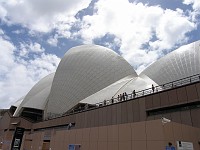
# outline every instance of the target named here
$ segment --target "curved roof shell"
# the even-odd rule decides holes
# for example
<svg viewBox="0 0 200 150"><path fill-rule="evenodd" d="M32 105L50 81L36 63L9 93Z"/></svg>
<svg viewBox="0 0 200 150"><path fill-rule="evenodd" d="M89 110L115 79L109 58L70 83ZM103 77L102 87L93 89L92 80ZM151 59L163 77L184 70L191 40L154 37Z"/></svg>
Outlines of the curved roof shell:
<svg viewBox="0 0 200 150"><path fill-rule="evenodd" d="M135 89L135 92L149 88L151 88L152 84L155 86L157 86L157 84L146 76L145 75L136 77L132 75L130 75L112 84L105 88L90 96L82 100L81 103L85 103L94 104L101 102L104 100L110 100L112 97L117 98L118 96L119 95L124 93L125 91L127 94L131 94Z"/></svg>
<svg viewBox="0 0 200 150"><path fill-rule="evenodd" d="M19 107L23 100L24 100L25 96L22 97L16 101L14 101L16 102L11 105L12 106Z"/></svg>
<svg viewBox="0 0 200 150"><path fill-rule="evenodd" d="M72 48L68 50L64 57L61 61L57 69L52 85L51 91L48 99L47 113L52 113L59 114L65 112L77 104L82 100L91 95L97 92L113 83L129 75L133 75L133 76L137 77L137 74L129 63L116 53L114 51L104 47L95 45L83 45Z"/></svg>
<svg viewBox="0 0 200 150"><path fill-rule="evenodd" d="M19 116L23 109L23 108L27 107L28 108L33 108L43 110L45 109L47 101L47 98L49 95L52 83L55 73L51 73L53 74L48 75L42 79L37 83L36 83L33 87L28 93L23 100L20 105L17 109L14 114L14 116Z"/></svg>
<svg viewBox="0 0 200 150"><path fill-rule="evenodd" d="M194 75L200 73L200 41L198 41L181 47L168 54L152 64L144 70L141 74L145 74L146 75L158 84L160 85L183 78Z"/></svg>

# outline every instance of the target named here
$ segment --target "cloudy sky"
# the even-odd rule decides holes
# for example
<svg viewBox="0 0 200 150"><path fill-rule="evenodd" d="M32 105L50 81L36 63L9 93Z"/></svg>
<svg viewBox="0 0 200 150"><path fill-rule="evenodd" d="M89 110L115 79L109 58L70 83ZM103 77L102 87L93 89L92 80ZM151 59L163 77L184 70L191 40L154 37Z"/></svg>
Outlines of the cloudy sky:
<svg viewBox="0 0 200 150"><path fill-rule="evenodd" d="M0 0L0 108L9 108L10 104L26 94L37 81L48 74L55 71L61 59L66 51L71 47L83 44L98 44L112 49L124 57L134 68L137 72L141 72L146 66L180 46L196 41L200 39L200 0L172 0L170 1L162 0L74 0Z"/></svg>

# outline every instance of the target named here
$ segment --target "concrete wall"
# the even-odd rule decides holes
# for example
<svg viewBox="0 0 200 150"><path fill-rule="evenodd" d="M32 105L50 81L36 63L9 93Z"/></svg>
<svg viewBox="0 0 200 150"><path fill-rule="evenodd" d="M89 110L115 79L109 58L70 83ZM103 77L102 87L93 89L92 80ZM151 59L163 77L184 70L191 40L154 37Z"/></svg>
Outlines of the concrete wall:
<svg viewBox="0 0 200 150"><path fill-rule="evenodd" d="M14 132L15 131L5 131L4 134L3 140L3 144L2 149L5 150L10 150L10 147L11 145Z"/></svg>
<svg viewBox="0 0 200 150"><path fill-rule="evenodd" d="M163 107L171 106L180 104L193 102L196 101L200 101L200 83L195 83L197 84L193 84L183 87L176 88L166 91L162 92L152 95L146 97L146 109L149 109Z"/></svg>
<svg viewBox="0 0 200 150"><path fill-rule="evenodd" d="M200 83L196 83L183 87L181 87L173 89L145 97L146 110L150 110L165 107L170 107L175 105L188 104L192 102L200 102ZM151 120L161 118L162 116L170 119L175 122L181 123L184 124L189 125L200 128L200 116L199 118L197 114L200 114L200 108L196 108L198 109L191 109L183 111L178 111L169 113L161 114L153 116L147 116L147 120Z"/></svg>
<svg viewBox="0 0 200 150"><path fill-rule="evenodd" d="M4 142L2 143L4 144L0 145L3 150L10 150L10 148L12 141L15 130L15 129L17 126L22 127L26 129L31 129L32 127L32 123L22 118L17 117L13 117L7 112L6 112L3 117L4 118L0 119L0 142ZM30 134L30 131L25 131L25 134ZM16 125L12 125L12 123L17 123Z"/></svg>
<svg viewBox="0 0 200 150"><path fill-rule="evenodd" d="M50 146L51 150L67 150L69 144L81 144L81 150L158 150L165 149L165 147L170 141L176 147L176 141L182 141L193 142L194 146L194 150L200 150L198 142L200 139L200 129L196 128L186 125L180 124L173 122L167 123L163 125L160 119L159 120L138 122L134 123L130 123L114 125L86 128L81 129L63 130L52 130L51 135ZM32 145L34 150L42 148L44 132L38 132L33 134L33 141Z"/></svg>
<svg viewBox="0 0 200 150"><path fill-rule="evenodd" d="M8 129L10 125L10 119L11 119L8 113L6 112L2 118L0 120L0 130Z"/></svg>

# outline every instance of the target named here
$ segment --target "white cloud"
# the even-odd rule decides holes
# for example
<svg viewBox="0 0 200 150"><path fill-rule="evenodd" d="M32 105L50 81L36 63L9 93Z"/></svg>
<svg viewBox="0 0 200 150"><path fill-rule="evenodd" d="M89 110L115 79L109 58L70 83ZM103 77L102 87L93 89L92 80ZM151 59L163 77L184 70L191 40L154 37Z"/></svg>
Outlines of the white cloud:
<svg viewBox="0 0 200 150"><path fill-rule="evenodd" d="M16 31L12 31L12 33L19 34L21 34L25 32L24 30L14 30Z"/></svg>
<svg viewBox="0 0 200 150"><path fill-rule="evenodd" d="M57 33L54 37L50 37L47 41L51 46L57 46L58 40L58 38Z"/></svg>
<svg viewBox="0 0 200 150"><path fill-rule="evenodd" d="M7 15L7 11L0 5L0 17L3 21L6 15Z"/></svg>
<svg viewBox="0 0 200 150"><path fill-rule="evenodd" d="M53 71L55 71L60 61L60 57L59 59L56 55L48 54L46 54L42 53L42 54L39 58L38 56L32 60L29 60L28 62L28 66L27 64L28 71L29 69L31 73L34 72L34 78L39 78L43 77Z"/></svg>
<svg viewBox="0 0 200 150"><path fill-rule="evenodd" d="M10 39L0 27L0 37L4 37L2 38L9 40Z"/></svg>
<svg viewBox="0 0 200 150"><path fill-rule="evenodd" d="M165 12L160 19L160 21L155 31L156 31L156 35L158 39L158 40L154 42L150 42L150 46L152 46L152 49L156 50L157 49L161 50L166 49L171 49L174 45L186 42L188 39L188 37L186 37L186 33L191 31L195 29L196 27L194 23L189 20L189 17L184 16L184 14L182 10L178 9L175 11L171 10L167 9L169 10L165 10Z"/></svg>
<svg viewBox="0 0 200 150"><path fill-rule="evenodd" d="M29 46L29 47L31 51L36 53L40 53L45 51L44 48L42 48L40 44L35 42L33 45L32 42Z"/></svg>
<svg viewBox="0 0 200 150"><path fill-rule="evenodd" d="M28 54L31 53L41 53L45 51L40 44L35 42L36 43L29 43L31 44L24 43L20 43L20 51L19 52L20 56L27 57Z"/></svg>
<svg viewBox="0 0 200 150"><path fill-rule="evenodd" d="M0 18L6 22L6 23L13 24L20 24L23 26L35 31L45 32L49 32L53 29L57 29L59 30L60 25L64 24L64 25L72 23L75 19L74 17L78 11L83 9L89 6L91 0L72 0L74 1L68 0L18 0L20 1L12 0L4 0L0 1Z"/></svg>
<svg viewBox="0 0 200 150"><path fill-rule="evenodd" d="M200 1L198 0L183 0L183 3L187 5L190 5L191 4L194 10L200 10Z"/></svg>
<svg viewBox="0 0 200 150"><path fill-rule="evenodd" d="M193 10L191 10L189 11L190 15L190 16L193 21L198 23L200 21L198 20L200 13L200 1L198 0L183 0L183 4L190 5L192 5Z"/></svg>
<svg viewBox="0 0 200 150"><path fill-rule="evenodd" d="M13 52L15 48L11 43L5 40L0 37L0 59L1 57L0 62L0 72L1 76L3 76L2 72L6 72L6 74L9 70L9 68L11 68L14 62L13 61Z"/></svg>
<svg viewBox="0 0 200 150"><path fill-rule="evenodd" d="M0 108L7 108L15 101L26 94L30 89L38 80L52 72L55 72L56 69L60 60L61 59L56 56L51 54L45 54L39 44L35 43L30 46L31 47L33 51L37 53L39 51L41 55L36 55L38 56L34 58L24 59L22 57L18 56L15 55L16 51L20 51L21 50L17 50L15 46L10 42L0 37L0 50L1 48L0 55L1 59L0 60L0 94L1 92L0 99ZM36 51L34 50L37 49Z"/></svg>
<svg viewBox="0 0 200 150"><path fill-rule="evenodd" d="M0 35L4 35L4 32L1 28L0 31Z"/></svg>
<svg viewBox="0 0 200 150"><path fill-rule="evenodd" d="M151 63L157 59L162 55L162 50L170 49L174 48L177 44L181 44L187 41L186 33L190 32L196 28L195 24L190 20L190 17L187 17L182 10L178 9L176 11L170 10L165 10L159 6L152 6L144 5L141 3L131 3L127 0L101 0L95 3L95 13L91 15L84 16L82 21L79 22L80 26L80 30L73 36L81 36L84 40L85 43L92 43L95 38L100 38L108 33L113 35L120 40L120 51L123 57L131 63L135 68L143 68ZM146 48L145 45L149 45Z"/></svg>

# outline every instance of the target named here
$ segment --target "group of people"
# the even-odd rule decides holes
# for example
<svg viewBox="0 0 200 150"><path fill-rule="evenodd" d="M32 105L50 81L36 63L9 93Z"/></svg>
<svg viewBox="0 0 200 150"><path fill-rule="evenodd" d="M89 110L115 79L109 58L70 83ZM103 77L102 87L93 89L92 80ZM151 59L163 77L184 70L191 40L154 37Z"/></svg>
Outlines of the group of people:
<svg viewBox="0 0 200 150"><path fill-rule="evenodd" d="M117 100L118 102L128 100L128 95L125 91L123 94L119 94L117 98ZM113 103L114 103L114 98L115 100L114 96L112 97L110 102ZM104 100L103 104L106 105L107 104L107 100Z"/></svg>
<svg viewBox="0 0 200 150"><path fill-rule="evenodd" d="M120 93L117 97L117 100L118 102L128 100L129 99L129 95L125 92L121 94ZM134 89L131 96L130 94L130 98L135 98L136 97L136 93ZM111 103L114 103L114 98L115 100L114 95L111 99ZM105 99L104 101L104 105L106 105L107 101Z"/></svg>
<svg viewBox="0 0 200 150"><path fill-rule="evenodd" d="M119 94L117 98L118 100L119 101L123 101L128 99L128 95L125 91L123 94Z"/></svg>
<svg viewBox="0 0 200 150"><path fill-rule="evenodd" d="M123 94L119 94L117 97L117 100L118 102L128 100L129 99L129 95L125 92ZM136 92L134 89L131 95L130 93L130 98L135 98L136 96ZM152 87L151 87L153 94L155 92L155 88L153 84L152 83ZM115 100L114 96L112 97L110 102L113 103L114 103L114 98ZM104 105L108 104L107 103L107 100L104 100Z"/></svg>

